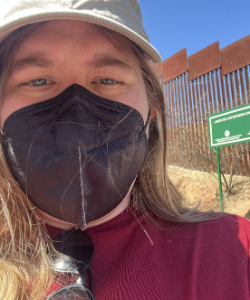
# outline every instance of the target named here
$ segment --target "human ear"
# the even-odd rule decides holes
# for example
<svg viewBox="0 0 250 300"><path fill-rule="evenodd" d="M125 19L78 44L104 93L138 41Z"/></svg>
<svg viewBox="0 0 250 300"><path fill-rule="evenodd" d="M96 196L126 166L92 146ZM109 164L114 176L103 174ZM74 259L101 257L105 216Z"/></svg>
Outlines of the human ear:
<svg viewBox="0 0 250 300"><path fill-rule="evenodd" d="M151 121L153 117L157 115L157 111L156 107L153 106L151 109L150 116L149 117L149 121Z"/></svg>

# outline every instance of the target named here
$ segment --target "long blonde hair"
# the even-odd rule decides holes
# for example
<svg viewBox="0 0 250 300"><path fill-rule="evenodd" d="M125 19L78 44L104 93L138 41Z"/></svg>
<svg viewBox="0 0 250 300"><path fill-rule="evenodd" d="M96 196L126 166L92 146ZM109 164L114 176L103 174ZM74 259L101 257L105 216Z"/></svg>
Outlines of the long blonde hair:
<svg viewBox="0 0 250 300"><path fill-rule="evenodd" d="M0 148L0 249L0 276L1 280L0 299L12 300L23 299L41 300L45 298L56 275L54 271L49 257L46 252L51 241L46 232L45 226L40 218L36 208L20 188L10 172L3 155L2 149ZM167 140L165 102L161 85L146 56L137 46L118 34L112 33L104 28L98 28L119 47L120 40L125 40L130 45L141 68L146 88L149 104L157 109L158 113L150 123L149 144L149 154L146 162L139 173L132 192L132 201L135 208L145 214L150 211L164 219L182 222L196 222L209 218L211 214L197 214L195 210L188 210L184 204L178 192L171 183L167 175ZM0 46L0 99L3 92L5 80L8 75L12 58L19 45L44 23L40 23L20 28L10 35ZM53 253L53 247L50 248Z"/></svg>

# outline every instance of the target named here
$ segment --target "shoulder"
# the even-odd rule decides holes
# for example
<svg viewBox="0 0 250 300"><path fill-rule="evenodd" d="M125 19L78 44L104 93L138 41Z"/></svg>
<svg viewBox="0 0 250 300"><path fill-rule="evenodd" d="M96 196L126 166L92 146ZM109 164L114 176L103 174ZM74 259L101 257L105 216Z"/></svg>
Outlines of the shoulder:
<svg viewBox="0 0 250 300"><path fill-rule="evenodd" d="M190 286L195 285L194 293L201 293L197 299L232 299L249 299L249 257L250 225L249 221L241 217L235 215L217 214L213 220L190 224L185 224L181 226L178 234L173 234L172 238L174 246L171 253L168 252L168 259L170 256L170 261L174 261L182 272L186 272L184 280L188 280L185 278L190 278ZM189 299L197 298L192 295ZM174 259L178 256L178 260Z"/></svg>
<svg viewBox="0 0 250 300"><path fill-rule="evenodd" d="M199 223L196 226L197 233L200 235L202 240L206 239L208 241L215 243L223 248L231 247L230 248L244 247L243 248L248 251L250 238L250 224L248 220L242 217L236 215L226 214L222 214L220 213L215 216L215 219Z"/></svg>
<svg viewBox="0 0 250 300"><path fill-rule="evenodd" d="M244 247L244 248L248 253L249 255L250 232L250 222L246 219L242 217L235 215L222 215L218 221L218 225L220 226L222 230L221 232L226 234L225 235L225 241L229 240L231 247L237 242L238 244L240 241L240 245Z"/></svg>
<svg viewBox="0 0 250 300"><path fill-rule="evenodd" d="M222 252L224 249L226 253L237 253L242 252L250 254L249 248L250 240L250 222L246 219L242 217L234 215L217 213L213 219L206 221L195 223L177 223L165 221L161 222L161 226L166 228L165 234L167 232L171 234L180 245L191 245L198 249L199 247L203 251L213 251L214 248L216 253L219 248Z"/></svg>
<svg viewBox="0 0 250 300"><path fill-rule="evenodd" d="M178 257L182 257L185 262L184 265L190 260L194 262L194 265L200 264L198 265L206 274L208 271L208 267L211 272L227 273L226 272L232 273L233 271L237 276L241 276L242 280L248 276L249 261L250 253L249 249L250 237L250 224L248 220L235 215L217 214L214 219L197 223L189 223L174 225L174 223L166 222L167 228L165 233L164 246L165 246L174 253L177 253ZM169 246L170 242L171 241L172 248Z"/></svg>
<svg viewBox="0 0 250 300"><path fill-rule="evenodd" d="M205 233L211 234L212 233L216 236L220 237L221 240L225 240L229 239L231 243L232 241L233 243L233 238L236 238L236 240L239 240L245 244L249 244L250 236L250 222L246 219L242 217L236 215L226 214L217 214L215 219L208 221L202 222L197 226L200 227L202 232Z"/></svg>

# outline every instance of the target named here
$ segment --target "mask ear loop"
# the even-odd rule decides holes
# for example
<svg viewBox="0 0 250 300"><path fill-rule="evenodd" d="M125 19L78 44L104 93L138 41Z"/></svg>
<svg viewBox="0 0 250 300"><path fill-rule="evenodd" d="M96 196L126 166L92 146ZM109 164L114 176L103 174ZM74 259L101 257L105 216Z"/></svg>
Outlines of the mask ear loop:
<svg viewBox="0 0 250 300"><path fill-rule="evenodd" d="M142 130L142 131L137 134L135 139L136 141L140 139L142 135L143 136L144 135L147 129L149 123L151 111L151 108L148 113L148 116L145 124Z"/></svg>

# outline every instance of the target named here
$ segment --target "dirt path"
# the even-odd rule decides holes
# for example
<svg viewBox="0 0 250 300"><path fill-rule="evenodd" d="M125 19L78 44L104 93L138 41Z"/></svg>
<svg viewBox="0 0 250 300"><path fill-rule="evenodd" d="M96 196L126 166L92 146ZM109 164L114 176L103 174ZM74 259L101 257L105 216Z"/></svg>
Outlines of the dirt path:
<svg viewBox="0 0 250 300"><path fill-rule="evenodd" d="M218 183L217 179L210 174L201 172L192 171L184 169L172 167L169 167L168 172L169 176L173 182L179 189L179 190L188 202L192 204L196 202L201 201L202 210L210 209L214 209L216 211L220 211L219 200ZM224 211L228 213L237 214L241 216L245 216L250 220L250 179L246 177L236 176L234 178L235 185L232 195L227 195L223 190Z"/></svg>

